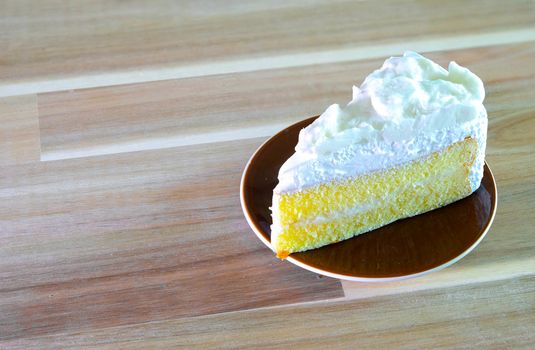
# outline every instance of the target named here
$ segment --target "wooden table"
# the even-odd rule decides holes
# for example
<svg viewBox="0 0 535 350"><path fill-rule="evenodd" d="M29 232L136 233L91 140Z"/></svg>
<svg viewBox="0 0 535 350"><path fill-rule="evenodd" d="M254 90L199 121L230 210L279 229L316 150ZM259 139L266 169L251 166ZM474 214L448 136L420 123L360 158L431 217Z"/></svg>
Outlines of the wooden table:
<svg viewBox="0 0 535 350"><path fill-rule="evenodd" d="M281 1L47 1L7 0L0 3L0 349L63 349L84 347L98 349L212 348L371 349L425 349L436 348L534 349L535 332L535 1L509 1ZM244 165L254 150L269 136L286 125L322 112L329 103L349 101L352 84L358 84L387 57L409 49L419 51L444 65L453 59L480 75L486 84L489 127L487 159L495 174L499 193L498 213L488 236L468 257L441 272L402 282L377 284L353 283L322 277L280 261L257 239L244 220L239 201L239 182Z"/></svg>

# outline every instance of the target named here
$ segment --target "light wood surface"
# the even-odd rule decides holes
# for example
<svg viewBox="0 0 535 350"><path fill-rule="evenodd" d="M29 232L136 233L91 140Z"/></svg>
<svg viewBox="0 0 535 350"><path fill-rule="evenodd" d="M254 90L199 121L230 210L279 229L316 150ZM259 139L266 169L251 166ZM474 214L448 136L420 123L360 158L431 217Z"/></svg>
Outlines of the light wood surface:
<svg viewBox="0 0 535 350"><path fill-rule="evenodd" d="M17 164L26 162L37 161L40 159L40 138L39 121L37 107L37 100L36 95L24 95L5 98L0 99L0 166L11 164Z"/></svg>
<svg viewBox="0 0 535 350"><path fill-rule="evenodd" d="M345 300L252 310L139 324L128 326L7 341L6 346L15 349L25 349L31 346L47 349L65 348L114 349L180 348L247 349L265 348L270 349L292 348L315 349L384 349L532 349L535 341L533 302L535 295L535 280L532 276L450 288L435 289L386 297L376 297L357 301Z"/></svg>
<svg viewBox="0 0 535 350"><path fill-rule="evenodd" d="M0 169L0 349L47 349L70 348L119 349L174 348L197 349L224 348L389 348L412 349L438 348L531 349L535 341L535 70L535 5L534 1L421 1L397 2L291 1L172 2L114 1L69 2L57 1L5 1L0 12ZM417 50L444 65L452 59L476 72L485 81L489 122L487 159L497 180L499 197L497 219L481 245L460 262L442 271L416 279L382 284L351 283L318 276L276 259L248 228L239 205L239 182L243 167L254 150L268 137L290 123L322 112L328 104L347 101L355 85L387 57L409 49Z"/></svg>

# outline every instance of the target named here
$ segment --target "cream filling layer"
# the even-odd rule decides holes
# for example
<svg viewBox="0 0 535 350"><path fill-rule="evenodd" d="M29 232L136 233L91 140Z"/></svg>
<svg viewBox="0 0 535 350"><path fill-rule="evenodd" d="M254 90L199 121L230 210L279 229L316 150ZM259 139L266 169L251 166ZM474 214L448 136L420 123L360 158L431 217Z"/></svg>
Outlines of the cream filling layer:
<svg viewBox="0 0 535 350"><path fill-rule="evenodd" d="M408 186L398 188L396 191L390 192L381 197L365 203L363 204L359 204L355 206L332 214L334 215L324 216L320 215L312 219L307 219L291 224L292 225L303 226L321 224L336 221L374 210L380 207L384 203L395 200L398 196L408 188ZM427 185L451 176L457 169L449 169L441 173L413 183L411 183L411 187L418 187ZM290 225L285 225L283 229L290 226Z"/></svg>

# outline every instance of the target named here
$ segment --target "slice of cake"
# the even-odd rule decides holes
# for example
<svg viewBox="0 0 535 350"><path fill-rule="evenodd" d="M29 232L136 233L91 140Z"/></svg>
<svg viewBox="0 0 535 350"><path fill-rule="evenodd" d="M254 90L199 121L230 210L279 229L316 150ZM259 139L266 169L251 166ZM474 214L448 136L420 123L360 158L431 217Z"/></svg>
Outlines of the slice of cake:
<svg viewBox="0 0 535 350"><path fill-rule="evenodd" d="M385 61L382 67L368 76L360 88L353 87L353 99L344 107L334 104L309 126L301 130L295 153L284 163L279 172L279 182L273 192L271 240L278 257L284 258L292 253L308 250L344 240L388 224L399 219L417 215L443 206L468 196L478 188L482 179L487 128L487 114L483 105L484 89L482 81L469 70L451 62L447 70L417 53L407 52L401 57L393 57Z"/></svg>

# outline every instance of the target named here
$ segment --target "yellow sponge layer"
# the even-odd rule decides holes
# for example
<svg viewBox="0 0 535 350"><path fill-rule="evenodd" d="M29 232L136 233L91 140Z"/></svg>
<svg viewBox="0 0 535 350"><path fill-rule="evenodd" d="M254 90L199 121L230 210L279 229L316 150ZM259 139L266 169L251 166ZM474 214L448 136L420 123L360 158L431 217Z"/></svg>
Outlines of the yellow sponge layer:
<svg viewBox="0 0 535 350"><path fill-rule="evenodd" d="M274 223L283 230L274 236L273 243L279 257L284 258L294 252L304 251L340 241L385 225L394 221L426 212L448 204L467 196L472 192L469 179L469 172L477 153L477 141L471 138L451 145L446 150L432 154L426 158L408 163L401 166L341 181L335 181L315 186L302 191L275 196L278 207L278 217L274 217Z"/></svg>

